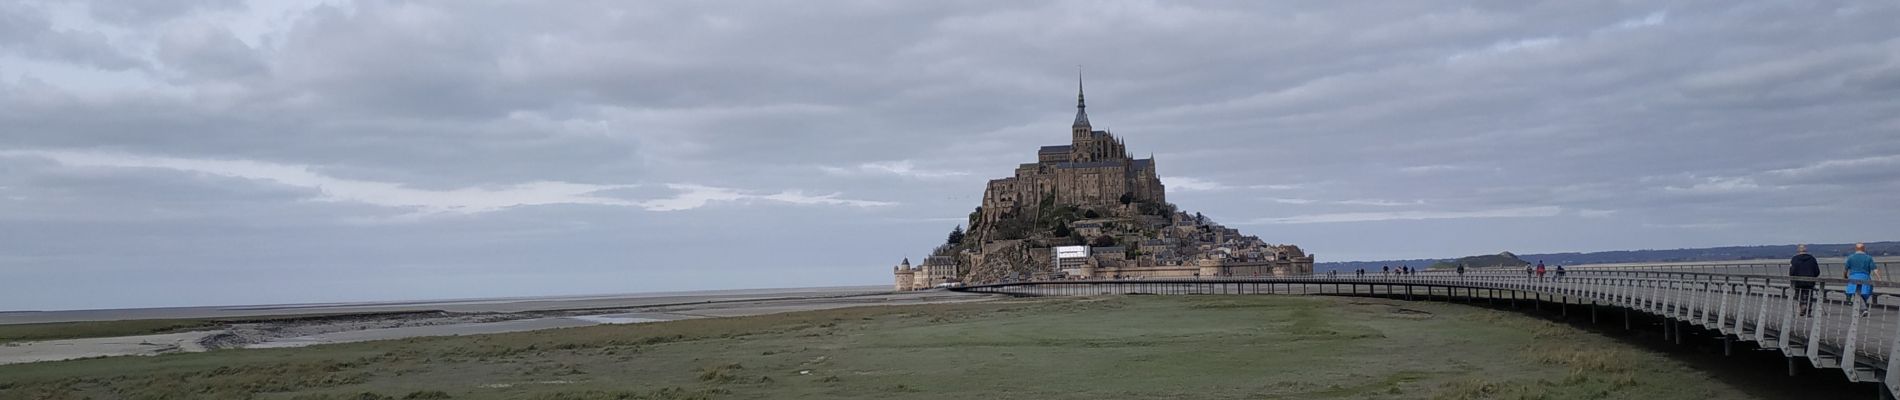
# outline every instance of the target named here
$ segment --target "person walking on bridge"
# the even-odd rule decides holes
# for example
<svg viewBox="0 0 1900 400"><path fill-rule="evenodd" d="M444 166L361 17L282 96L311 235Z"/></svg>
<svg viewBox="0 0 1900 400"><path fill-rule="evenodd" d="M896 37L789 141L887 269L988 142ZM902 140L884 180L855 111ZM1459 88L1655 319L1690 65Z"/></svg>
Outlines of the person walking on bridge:
<svg viewBox="0 0 1900 400"><path fill-rule="evenodd" d="M1464 264L1459 264L1456 268L1456 274L1461 278L1464 276L1466 268Z"/></svg>
<svg viewBox="0 0 1900 400"><path fill-rule="evenodd" d="M1557 265L1555 268L1555 280L1559 280L1563 279L1566 273L1565 267L1561 265Z"/></svg>
<svg viewBox="0 0 1900 400"><path fill-rule="evenodd" d="M1526 275L1528 281L1534 280L1534 268L1531 264L1526 264L1524 271Z"/></svg>
<svg viewBox="0 0 1900 400"><path fill-rule="evenodd" d="M1805 244L1799 244L1797 248L1797 253L1791 260L1788 274L1792 277L1806 277L1811 278L1819 276L1820 270L1816 258L1809 254ZM1813 293L1814 281L1795 280L1790 284L1795 290L1795 296L1799 305L1799 315L1805 317L1809 315L1813 304Z"/></svg>
<svg viewBox="0 0 1900 400"><path fill-rule="evenodd" d="M1868 306L1872 293L1872 287L1871 278L1880 276L1877 265L1871 256L1865 253L1865 243L1856 243L1855 252L1847 257L1845 265L1846 278L1850 281L1846 286L1850 303L1854 294L1858 293L1862 301L1855 305L1863 318L1868 315Z"/></svg>
<svg viewBox="0 0 1900 400"><path fill-rule="evenodd" d="M1540 260L1535 267L1535 274L1538 281L1544 281L1545 276L1547 271L1545 264Z"/></svg>

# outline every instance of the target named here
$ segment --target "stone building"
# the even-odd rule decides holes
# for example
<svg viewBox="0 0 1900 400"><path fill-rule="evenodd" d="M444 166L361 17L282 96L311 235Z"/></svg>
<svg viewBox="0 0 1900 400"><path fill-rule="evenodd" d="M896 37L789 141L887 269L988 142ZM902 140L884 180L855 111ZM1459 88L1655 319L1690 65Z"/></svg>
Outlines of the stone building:
<svg viewBox="0 0 1900 400"><path fill-rule="evenodd" d="M1071 143L1067 145L1044 146L1038 150L1037 162L1018 165L1013 177L990 180L983 195L981 217L987 222L994 222L1022 212L1024 207L1034 207L1046 197L1053 196L1053 203L1109 209L1119 206L1122 196L1129 195L1133 201L1166 204L1165 190L1157 175L1153 158L1137 159L1130 157L1122 140L1105 130L1094 130L1087 116L1084 97L1078 81L1078 102L1076 116L1071 128Z"/></svg>
<svg viewBox="0 0 1900 400"><path fill-rule="evenodd" d="M915 285L916 270L906 257L901 263L893 268L893 273L895 280L895 290L899 291L916 290Z"/></svg>
<svg viewBox="0 0 1900 400"><path fill-rule="evenodd" d="M912 266L907 257L892 270L895 280L895 289L899 291L929 289L945 283L958 282L958 268L954 257L948 256L932 256L924 259L923 265Z"/></svg>

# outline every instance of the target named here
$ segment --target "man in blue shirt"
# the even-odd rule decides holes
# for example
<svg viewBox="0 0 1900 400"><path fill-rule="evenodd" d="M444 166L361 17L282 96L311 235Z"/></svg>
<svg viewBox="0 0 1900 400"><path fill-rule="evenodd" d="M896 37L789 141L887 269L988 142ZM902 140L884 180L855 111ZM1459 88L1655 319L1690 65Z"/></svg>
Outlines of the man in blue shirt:
<svg viewBox="0 0 1900 400"><path fill-rule="evenodd" d="M1867 304L1872 292L1870 278L1880 276L1878 266L1870 255L1866 254L1864 243L1856 243L1855 252L1847 257L1845 264L1846 277L1849 281L1846 287L1850 303L1854 294L1858 293L1862 301L1856 306L1860 311L1861 316L1865 317L1868 313Z"/></svg>

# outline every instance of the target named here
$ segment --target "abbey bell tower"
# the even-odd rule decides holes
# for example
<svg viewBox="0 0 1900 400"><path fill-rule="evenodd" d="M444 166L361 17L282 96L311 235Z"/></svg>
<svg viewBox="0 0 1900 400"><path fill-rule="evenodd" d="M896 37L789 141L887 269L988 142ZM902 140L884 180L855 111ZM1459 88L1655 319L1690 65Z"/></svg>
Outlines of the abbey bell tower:
<svg viewBox="0 0 1900 400"><path fill-rule="evenodd" d="M1086 108L1081 78L1078 74L1078 87L1077 110L1076 116L1072 128L1072 144L1079 146L1086 140L1090 139L1091 127L1085 109Z"/></svg>

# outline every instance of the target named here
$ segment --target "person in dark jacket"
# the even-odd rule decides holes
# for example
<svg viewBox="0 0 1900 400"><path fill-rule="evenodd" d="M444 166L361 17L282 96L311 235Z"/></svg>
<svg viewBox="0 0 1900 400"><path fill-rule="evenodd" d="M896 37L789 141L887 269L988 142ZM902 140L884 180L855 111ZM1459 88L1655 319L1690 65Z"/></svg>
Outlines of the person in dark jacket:
<svg viewBox="0 0 1900 400"><path fill-rule="evenodd" d="M1819 277L1820 270L1817 259L1808 253L1805 244L1797 245L1797 253L1791 260L1789 271L1789 277ZM1792 284L1796 291L1795 295L1799 302L1799 314L1804 317L1809 315L1812 308L1814 283L1810 281L1794 280Z"/></svg>

